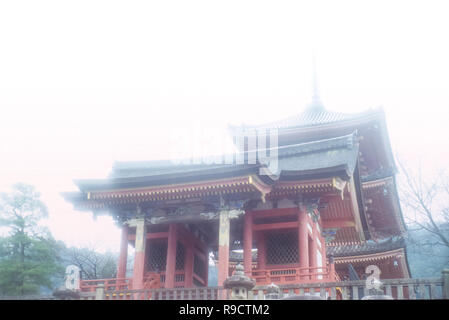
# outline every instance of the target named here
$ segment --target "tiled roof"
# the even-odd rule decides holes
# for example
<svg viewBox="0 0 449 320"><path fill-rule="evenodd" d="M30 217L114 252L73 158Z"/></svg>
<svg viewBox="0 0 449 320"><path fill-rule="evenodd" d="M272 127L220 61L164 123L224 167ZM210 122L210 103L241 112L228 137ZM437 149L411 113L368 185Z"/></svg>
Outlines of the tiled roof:
<svg viewBox="0 0 449 320"><path fill-rule="evenodd" d="M281 147L279 150L279 167L281 171L281 175L294 172L299 175L316 174L327 168L344 168L346 176L340 178L346 179L351 175L355 168L358 154L358 145L355 133L340 137L295 145L291 145L287 147Z"/></svg>
<svg viewBox="0 0 449 320"><path fill-rule="evenodd" d="M250 126L252 125L245 125L244 128L255 128L259 129L270 128L286 128L303 127L316 126L340 122L343 121L358 119L371 115L380 111L376 109L370 109L360 113L351 114L338 112L329 111L323 108L307 108L305 111L297 115L293 116L277 121L260 125Z"/></svg>
<svg viewBox="0 0 449 320"><path fill-rule="evenodd" d="M181 162L177 163L169 160L158 160L154 161L146 161L124 162L115 162L112 171L109 176L109 178L123 178L144 176L182 173L221 169L230 167L230 165L224 164L210 164L200 163L196 164L192 162L191 164L185 164L185 162Z"/></svg>
<svg viewBox="0 0 449 320"><path fill-rule="evenodd" d="M390 238L387 240L380 242L368 241L364 243L360 244L356 244L335 246L327 246L326 251L328 256L332 255L335 257L340 257L355 256L371 254L389 251L399 249L405 247L405 241L401 236L396 238Z"/></svg>
<svg viewBox="0 0 449 320"><path fill-rule="evenodd" d="M299 171L304 170L317 170L323 168L330 168L345 165L352 171L355 165L358 150L358 146L356 142L355 133L339 137L292 145L277 148L279 159L279 169ZM183 164L184 162L180 164L170 161L164 161L159 160L155 161L127 162L116 162L109 177L113 179L120 178L126 178L150 176L188 174L228 170L233 170L233 168L248 168L261 166L258 164L251 165L221 164Z"/></svg>

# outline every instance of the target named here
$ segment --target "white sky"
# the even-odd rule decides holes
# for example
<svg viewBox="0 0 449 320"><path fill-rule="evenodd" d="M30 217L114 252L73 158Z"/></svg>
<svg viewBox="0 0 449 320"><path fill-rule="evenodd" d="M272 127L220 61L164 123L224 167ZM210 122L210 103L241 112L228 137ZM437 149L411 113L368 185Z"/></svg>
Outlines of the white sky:
<svg viewBox="0 0 449 320"><path fill-rule="evenodd" d="M315 1L217 1L23 1L0 1L0 191L8 191L11 184L21 181L33 184L41 191L50 211L49 225L54 236L71 245L93 244L112 250L119 249L119 232L110 219L100 217L95 223L90 213L76 211L60 197L59 192L76 190L72 178L104 178L109 172L114 160L143 160L169 158L178 144L171 143L174 129L185 128L187 137L197 137L203 128L223 132L228 124L261 123L300 113L311 98L311 71L312 51L316 51L321 95L327 110L356 113L382 104L386 112L393 151L412 167L419 161L430 170L445 169L449 163L449 59L447 6L444 1ZM216 143L207 143L207 151L218 152L223 149Z"/></svg>

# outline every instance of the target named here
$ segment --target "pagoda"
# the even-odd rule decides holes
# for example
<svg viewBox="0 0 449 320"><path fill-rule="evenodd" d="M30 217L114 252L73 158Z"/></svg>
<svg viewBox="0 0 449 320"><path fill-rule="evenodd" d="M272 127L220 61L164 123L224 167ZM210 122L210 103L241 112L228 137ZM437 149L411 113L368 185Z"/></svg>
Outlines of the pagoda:
<svg viewBox="0 0 449 320"><path fill-rule="evenodd" d="M187 288L208 286L208 273L210 256L217 262L219 287L231 275L237 262L242 262L245 274L255 280L256 285L309 283L362 279L367 265L375 265L381 270L380 279L410 277L403 238L405 227L397 194L395 176L396 170L388 135L384 111L380 108L354 114L347 114L326 110L315 91L311 104L301 114L265 125L229 127L239 152L231 156L223 155L228 161L210 164L194 163L175 164L171 161L116 162L109 176L104 179L74 180L80 191L63 193L64 198L73 204L75 209L113 216L122 231L117 280L133 289L156 288ZM129 243L135 248L132 278L125 277ZM268 155L276 164L275 168L260 155ZM250 139L258 136L255 143Z"/></svg>

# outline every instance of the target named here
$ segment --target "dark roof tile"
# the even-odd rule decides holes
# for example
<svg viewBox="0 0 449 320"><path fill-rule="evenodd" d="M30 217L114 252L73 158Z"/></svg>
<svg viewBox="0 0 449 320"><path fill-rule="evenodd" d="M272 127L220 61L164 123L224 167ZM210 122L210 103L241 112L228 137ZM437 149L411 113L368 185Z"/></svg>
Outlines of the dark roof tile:
<svg viewBox="0 0 449 320"><path fill-rule="evenodd" d="M345 245L337 246L327 246L326 250L327 256L334 255L332 256L336 257L357 256L377 253L389 251L402 248L405 248L405 240L401 237L394 238L390 238L381 242L368 241L364 243L360 244Z"/></svg>

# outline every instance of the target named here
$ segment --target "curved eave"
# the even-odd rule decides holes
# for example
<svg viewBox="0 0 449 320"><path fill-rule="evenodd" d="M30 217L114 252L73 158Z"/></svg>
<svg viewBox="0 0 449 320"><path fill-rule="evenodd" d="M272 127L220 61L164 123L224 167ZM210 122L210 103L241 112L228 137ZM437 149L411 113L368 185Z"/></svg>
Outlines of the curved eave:
<svg viewBox="0 0 449 320"><path fill-rule="evenodd" d="M222 181L226 186L227 181L239 178L239 174L246 173L245 177L251 177L253 186L254 185L263 193L268 193L273 185L283 182L296 182L299 184L307 184L309 183L319 185L320 180L325 180L332 186L337 188L336 184L350 179L351 172L346 164L332 167L309 170L295 171L290 171L282 170L279 177L272 175L259 174L259 170L261 166L254 167L243 170L230 170L226 173L222 172L210 172L206 174L192 175L190 174L185 177L178 177L168 176L121 178L97 180L75 180L76 184L83 193L93 193L133 190L143 190L154 189L158 190L162 189L179 188L184 189L192 186L206 184L213 182L221 183Z"/></svg>
<svg viewBox="0 0 449 320"><path fill-rule="evenodd" d="M364 182L362 184L362 190L365 198L370 198L370 196L366 194L368 190L383 188L388 188L389 192L388 197L389 198L390 210L386 209L382 210L384 212L391 212L394 218L395 223L397 232L391 235L401 235L406 231L406 227L400 205L399 198L397 194L397 189L395 180L395 176ZM370 232L374 235L376 228L371 225L373 224L369 223L368 224ZM364 205L368 208L368 204Z"/></svg>
<svg viewBox="0 0 449 320"><path fill-rule="evenodd" d="M249 165L235 166L231 165L220 169L209 169L191 172L179 172L171 174L123 178L96 179L74 180L74 182L80 190L86 192L112 190L142 188L156 186L161 186L179 184L186 184L198 181L206 181L230 178L250 174L257 174L259 171L260 165ZM268 182L271 180L267 176L263 182Z"/></svg>
<svg viewBox="0 0 449 320"><path fill-rule="evenodd" d="M235 177L224 179L219 179L183 184L163 185L138 188L117 189L95 190L84 192L79 192L76 194L65 195L65 199L74 204L76 208L81 210L86 209L104 209L111 206L145 202L153 202L178 201L182 200L193 201L197 201L205 197L219 197L223 195L230 199L240 198L243 196L248 198L259 197L264 197L272 188L254 175L247 175L245 176Z"/></svg>
<svg viewBox="0 0 449 320"><path fill-rule="evenodd" d="M86 199L86 194L82 192L78 191L73 191L75 192L61 192L60 194L64 199L65 200L72 203L77 201L81 201Z"/></svg>
<svg viewBox="0 0 449 320"><path fill-rule="evenodd" d="M396 249L387 251L364 254L347 256L334 256L334 260L336 264L351 263L360 263L373 262L377 261L405 256L405 252L404 248L400 248Z"/></svg>
<svg viewBox="0 0 449 320"><path fill-rule="evenodd" d="M272 186L272 191L267 195L267 199L276 199L280 197L300 195L307 194L324 194L322 193L330 194L341 195L346 185L346 181L342 180L338 177L332 177L334 178L319 179L309 180L287 181L280 181Z"/></svg>
<svg viewBox="0 0 449 320"><path fill-rule="evenodd" d="M405 248L398 248L398 249L370 254L359 255L340 257L335 257L334 261L336 265L357 264L366 266L372 264L381 263L382 261L386 261L394 259L398 260L402 274L403 278L410 278L410 271L407 257Z"/></svg>
<svg viewBox="0 0 449 320"><path fill-rule="evenodd" d="M321 179L335 177L339 177L344 180L350 180L352 173L346 164L330 167L317 169L296 171L294 170L282 170L280 176L280 181L310 180L313 179Z"/></svg>

